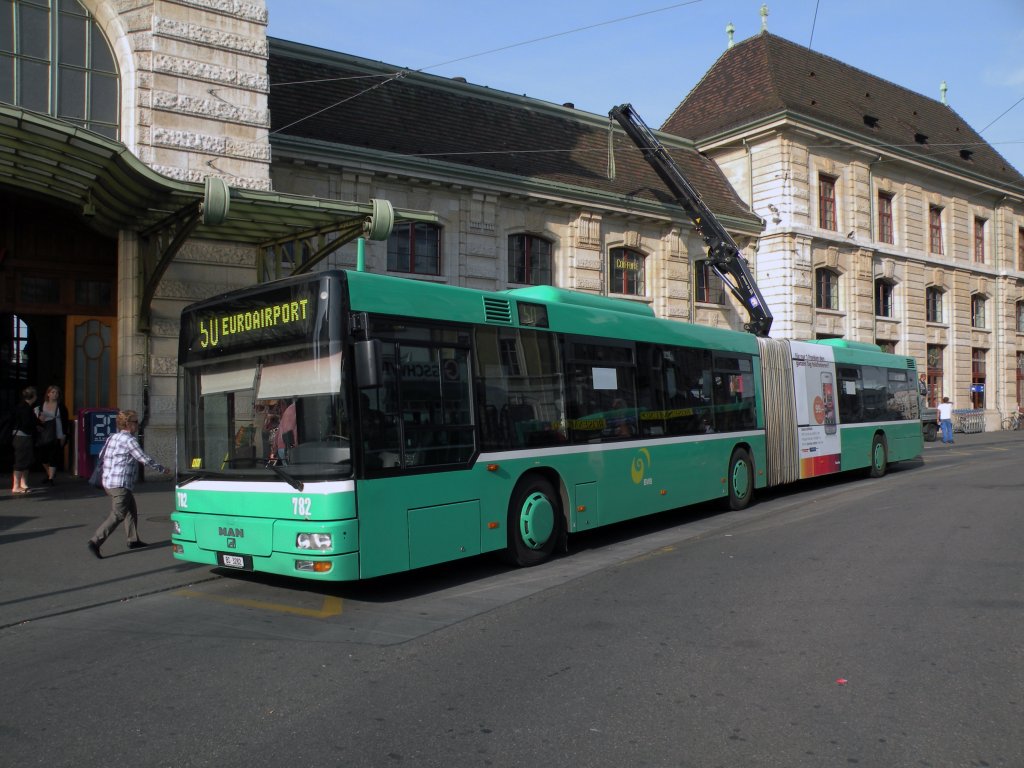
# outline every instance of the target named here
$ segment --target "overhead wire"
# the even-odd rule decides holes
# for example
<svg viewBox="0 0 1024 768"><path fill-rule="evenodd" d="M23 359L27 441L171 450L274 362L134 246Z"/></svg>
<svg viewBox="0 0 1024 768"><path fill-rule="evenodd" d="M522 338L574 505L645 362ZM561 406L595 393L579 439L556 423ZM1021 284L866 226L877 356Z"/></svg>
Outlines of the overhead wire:
<svg viewBox="0 0 1024 768"><path fill-rule="evenodd" d="M577 33L687 6L701 2L704 0L685 0L670 5L579 27L463 56L412 70L406 69L387 77L384 81L309 114L272 131L271 134L277 133L372 91L411 72L419 73L475 58ZM355 79L351 77L340 77L276 84L279 86L318 83Z"/></svg>
<svg viewBox="0 0 1024 768"><path fill-rule="evenodd" d="M684 0L669 5L534 38L482 51L414 69L403 69L387 75L362 75L312 79L270 84L274 87L314 84L363 79L385 78L380 82L297 119L272 131L271 134L276 134L373 91L412 73L424 72L467 60L549 40L580 32L627 21L695 4L703 0ZM572 150L542 149L538 150L500 150L490 151L425 153L415 156L450 156L476 154L505 154L555 152L567 152ZM1024 101L1022 97L978 132L982 133L1004 117ZM812 20L808 49L812 49L820 0L816 0ZM996 142L1001 143L1019 143L1015 142Z"/></svg>

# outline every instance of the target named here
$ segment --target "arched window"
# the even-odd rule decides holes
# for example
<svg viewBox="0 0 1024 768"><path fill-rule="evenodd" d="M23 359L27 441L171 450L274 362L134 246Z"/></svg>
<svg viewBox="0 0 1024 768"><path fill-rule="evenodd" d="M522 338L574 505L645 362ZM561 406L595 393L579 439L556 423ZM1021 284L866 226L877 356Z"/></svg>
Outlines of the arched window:
<svg viewBox="0 0 1024 768"><path fill-rule="evenodd" d="M817 309L839 310L839 274L832 269L823 267L816 270L815 277L815 305Z"/></svg>
<svg viewBox="0 0 1024 768"><path fill-rule="evenodd" d="M114 139L119 137L119 76L111 49L92 15L76 0L0 0L0 101L62 119Z"/></svg>
<svg viewBox="0 0 1024 768"><path fill-rule="evenodd" d="M4 360L5 366L9 368L9 377L12 382L24 382L28 380L29 366L28 348L29 344L29 329L27 324L19 315L9 315L11 321L9 358ZM5 435L5 439L10 436Z"/></svg>
<svg viewBox="0 0 1024 768"><path fill-rule="evenodd" d="M972 327L982 329L986 327L986 297L981 294L973 294L971 297L971 323Z"/></svg>
<svg viewBox="0 0 1024 768"><path fill-rule="evenodd" d="M890 318L894 316L894 285L892 281L884 278L880 278L875 280L875 312L876 316Z"/></svg>
<svg viewBox="0 0 1024 768"><path fill-rule="evenodd" d="M944 293L943 289L936 287L928 287L926 290L926 321L933 323L944 323L944 310L943 305Z"/></svg>
<svg viewBox="0 0 1024 768"><path fill-rule="evenodd" d="M387 267L389 271L436 276L440 274L441 234L441 227L435 224L420 222L403 222L395 225L388 239L387 252Z"/></svg>
<svg viewBox="0 0 1024 768"><path fill-rule="evenodd" d="M609 292L614 293L641 296L646 295L645 274L645 263L646 257L642 252L632 249L620 247L609 249Z"/></svg>
<svg viewBox="0 0 1024 768"><path fill-rule="evenodd" d="M552 242L530 234L515 234L508 237L508 282L532 285L552 285Z"/></svg>

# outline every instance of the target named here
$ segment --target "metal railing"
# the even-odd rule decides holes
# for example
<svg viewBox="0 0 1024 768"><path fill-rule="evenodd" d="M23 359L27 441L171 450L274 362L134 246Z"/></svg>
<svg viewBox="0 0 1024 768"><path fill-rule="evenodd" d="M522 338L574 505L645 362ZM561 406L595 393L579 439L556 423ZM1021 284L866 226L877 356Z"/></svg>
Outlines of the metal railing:
<svg viewBox="0 0 1024 768"><path fill-rule="evenodd" d="M984 409L958 409L953 411L952 421L954 432L965 433L979 433L985 431L984 414Z"/></svg>

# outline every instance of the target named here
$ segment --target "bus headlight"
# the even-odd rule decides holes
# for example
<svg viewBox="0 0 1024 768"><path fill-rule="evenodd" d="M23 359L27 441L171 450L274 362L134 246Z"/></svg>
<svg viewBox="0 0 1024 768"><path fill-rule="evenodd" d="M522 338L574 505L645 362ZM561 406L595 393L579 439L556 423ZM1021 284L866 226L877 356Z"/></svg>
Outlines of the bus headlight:
<svg viewBox="0 0 1024 768"><path fill-rule="evenodd" d="M333 545L331 534L323 533L298 533L296 539L296 547L301 550L312 550L325 551L331 549Z"/></svg>

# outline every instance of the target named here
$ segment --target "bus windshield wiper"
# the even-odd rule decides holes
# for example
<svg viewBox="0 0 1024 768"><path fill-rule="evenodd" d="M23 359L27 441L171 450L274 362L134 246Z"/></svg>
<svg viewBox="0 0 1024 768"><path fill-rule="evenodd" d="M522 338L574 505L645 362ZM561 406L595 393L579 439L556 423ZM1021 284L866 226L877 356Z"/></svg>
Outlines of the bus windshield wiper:
<svg viewBox="0 0 1024 768"><path fill-rule="evenodd" d="M301 492L303 491L304 483L288 473L275 463L269 461L266 466L290 485L297 490Z"/></svg>
<svg viewBox="0 0 1024 768"><path fill-rule="evenodd" d="M183 487L189 484L194 481L199 479L205 476L204 474L192 474L184 476L176 483L177 487Z"/></svg>

